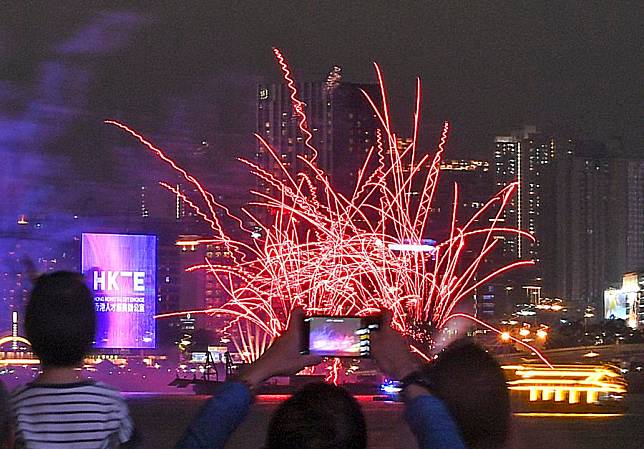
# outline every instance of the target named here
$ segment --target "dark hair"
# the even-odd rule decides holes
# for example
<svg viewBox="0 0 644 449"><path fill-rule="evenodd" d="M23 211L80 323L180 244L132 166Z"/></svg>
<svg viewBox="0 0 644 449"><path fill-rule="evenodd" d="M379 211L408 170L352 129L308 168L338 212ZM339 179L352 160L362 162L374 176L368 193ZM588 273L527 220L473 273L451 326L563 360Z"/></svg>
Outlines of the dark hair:
<svg viewBox="0 0 644 449"><path fill-rule="evenodd" d="M357 401L345 390L339 387L323 383L313 383L305 386L280 406L273 415L269 423L266 449L364 449L367 445L367 436L365 418Z"/></svg>
<svg viewBox="0 0 644 449"><path fill-rule="evenodd" d="M91 293L80 274L61 271L43 275L36 280L27 305L25 321L26 335L32 346L33 351L40 360L43 366L73 366L79 364L88 353L95 337L96 327L96 319L93 300Z"/></svg>
<svg viewBox="0 0 644 449"><path fill-rule="evenodd" d="M458 425L467 447L471 449L496 449L504 446L509 436L511 415L509 394L503 372L495 358L479 345L468 339L462 339L450 344L426 370L434 386L434 393L444 401Z"/></svg>

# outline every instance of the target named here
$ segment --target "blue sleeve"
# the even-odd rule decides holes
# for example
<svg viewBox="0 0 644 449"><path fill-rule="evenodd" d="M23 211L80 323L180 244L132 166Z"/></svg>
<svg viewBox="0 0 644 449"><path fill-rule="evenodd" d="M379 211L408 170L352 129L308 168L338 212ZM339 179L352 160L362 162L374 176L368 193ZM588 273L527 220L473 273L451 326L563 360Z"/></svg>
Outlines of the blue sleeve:
<svg viewBox="0 0 644 449"><path fill-rule="evenodd" d="M439 399L432 395L421 395L406 403L405 412L405 417L412 431L416 437L419 449L467 449L461 437L459 429L444 403Z"/></svg>
<svg viewBox="0 0 644 449"><path fill-rule="evenodd" d="M253 399L251 392L246 385L236 382L226 382L203 407L197 415L191 422L176 446L176 449L222 449L230 436L246 417Z"/></svg>

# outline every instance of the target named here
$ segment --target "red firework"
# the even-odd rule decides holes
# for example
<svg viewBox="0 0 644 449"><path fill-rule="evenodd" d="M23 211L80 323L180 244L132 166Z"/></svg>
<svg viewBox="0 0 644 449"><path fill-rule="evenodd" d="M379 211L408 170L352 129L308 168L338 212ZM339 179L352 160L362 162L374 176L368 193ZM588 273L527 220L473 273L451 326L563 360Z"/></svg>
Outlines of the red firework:
<svg viewBox="0 0 644 449"><path fill-rule="evenodd" d="M211 273L230 298L221 307L168 313L158 317L182 316L187 313L222 314L228 317L227 329L234 330L234 344L247 361L255 360L287 326L293 307L302 306L310 313L336 315L367 315L383 309L391 309L393 326L402 333L414 335L414 323L430 323L433 328L440 329L452 318L465 317L488 326L470 315L454 312L455 307L482 285L504 272L535 263L529 260L516 261L488 270L483 263L498 244L498 236L512 234L531 239L531 235L523 230L501 226L501 217L517 187L516 182L501 190L461 227L457 216L458 188L455 184L453 210L449 237L432 248L425 244L434 195L439 179L439 169L449 132L449 125L445 122L434 156L418 156L417 140L420 119L421 83L417 80L412 142L404 151L397 147L396 135L391 127L387 97L380 68L375 65L381 97L380 106L364 91L365 98L371 105L380 123L377 145L370 150L359 172L352 196L345 196L334 190L327 175L316 163L318 151L313 146L305 110L285 59L278 49L273 49L291 94L293 109L311 157L298 156L305 168L297 173L289 172L274 149L258 135L257 139L282 172L278 175L250 161L242 160L254 175L273 188L271 193L253 192L256 199L251 205L273 211L275 215L244 212L262 231L263 239L231 239L217 216L217 209L236 220L244 232L243 222L215 199L195 178L139 133L116 121L105 121L128 132L196 187L200 198L192 200L166 183L160 184L179 196L211 227L214 236L206 242L224 245L231 255L231 264L219 265L207 261L188 270L205 269ZM465 249L478 255L466 263L462 257ZM337 379L338 364L334 362L330 375ZM539 355L536 349L519 342Z"/></svg>

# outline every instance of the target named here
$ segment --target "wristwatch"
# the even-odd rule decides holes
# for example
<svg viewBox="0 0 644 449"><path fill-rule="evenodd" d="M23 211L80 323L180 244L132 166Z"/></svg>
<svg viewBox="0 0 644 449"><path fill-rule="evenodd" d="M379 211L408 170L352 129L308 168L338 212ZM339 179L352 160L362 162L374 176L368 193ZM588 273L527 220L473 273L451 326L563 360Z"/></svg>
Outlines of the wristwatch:
<svg viewBox="0 0 644 449"><path fill-rule="evenodd" d="M419 370L411 373L406 376L399 381L400 383L401 391L404 392L407 387L411 385L416 385L421 387L434 395L435 388L434 384L430 378L426 374Z"/></svg>

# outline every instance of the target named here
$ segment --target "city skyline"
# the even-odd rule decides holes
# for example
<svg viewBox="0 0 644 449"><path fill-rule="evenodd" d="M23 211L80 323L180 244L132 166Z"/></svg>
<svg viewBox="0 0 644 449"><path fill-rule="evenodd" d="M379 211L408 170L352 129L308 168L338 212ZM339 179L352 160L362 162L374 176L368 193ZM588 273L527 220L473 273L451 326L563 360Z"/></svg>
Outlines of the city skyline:
<svg viewBox="0 0 644 449"><path fill-rule="evenodd" d="M183 201L158 185L160 179L183 191L184 185L125 138L102 124L104 118L118 118L134 125L207 183L219 201L239 207L246 202L254 183L236 157L253 158L258 147L252 133L270 137L266 127L283 128L282 115L289 110L267 42L229 41L225 51L213 48L212 37L240 35L224 27L216 32L209 25L223 20L211 11L198 18L198 9L90 9L71 19L66 9L52 9L52 17L43 18L25 6L20 24L15 14L0 39L4 43L0 78L9 92L3 99L0 155L7 163L2 166L2 186L8 194L0 199L0 228L7 237L0 244L9 251L21 219L55 242L69 241L88 226L94 228L107 217L111 227L143 228L139 220L179 219L188 234L203 233ZM448 50L457 47L471 52L473 43L454 34L468 25L474 33L504 22L491 11L477 8L448 17L438 27L454 40L441 50L426 36L412 46L415 52L391 53L397 39L376 38L370 54L347 58L353 43L339 48L333 26L311 25L311 36L323 36L320 41L333 43L306 54L315 45L314 38L306 45L294 40L284 48L296 67L297 81L317 92L320 114L311 114L313 126L333 134L334 146L317 137L316 145L325 151L321 162L333 177L336 161L349 158L339 146L363 156L372 142L374 124L360 124L373 118L358 92L358 87L375 88L370 60L382 61L385 78L393 88L391 102L394 117L408 117L412 84L417 73L421 75L426 99L421 109L429 119L422 129L421 151L433 151L442 119L448 119L452 127L446 158L467 160L473 158L489 162L493 174L498 143L519 144L528 149L520 171L510 172L497 187L504 186L535 170L537 178L519 185L518 197L509 209L508 221L538 238L533 245L514 238L517 255L541 260L540 211L544 197L540 166L550 161L551 142L598 140L604 143L602 158L641 157L638 124L624 95L630 92L630 76L617 77L633 71L622 48L605 53L630 26L632 19L619 7L604 16L568 5L560 19L538 5L520 12L507 7L508 16L524 14L552 27L566 18L573 24L583 25L581 35L609 27L614 34L600 44L595 40L589 51L601 61L612 58L613 65L599 66L588 61L589 55L572 51L580 45L576 41L562 49L560 40L534 42L534 37L519 32L520 39L512 39L509 33L518 31L516 25L493 30L494 39L469 61ZM583 83L575 83L577 102L561 104L552 87L557 77L574 74L588 81L601 75L607 84L603 92L618 92L614 103L601 95L590 102L582 93ZM489 58L492 50L504 50L516 60L498 57L481 71L487 85L481 85L454 64L426 65L416 59L423 54L444 62L453 56L465 68ZM616 249L632 260L639 260L637 236L639 213L631 199L622 210L633 224L625 244ZM325 83L341 73L350 106L324 107ZM588 120L599 117L596 107L619 109L622 122ZM273 102L273 94L281 98L276 115L263 119L258 104ZM233 10L225 12L234 24L243 18L262 22L260 11L248 14ZM290 31L280 26L275 30L261 32L278 42L289 41ZM532 147L531 132L513 138L513 130L535 124L539 136ZM409 135L409 122L393 119L403 146ZM363 26L372 27L383 13L377 7L364 15ZM470 187L470 207L480 207L484 188ZM624 163L632 186L641 176L636 165ZM157 30L170 26L175 38L150 39ZM291 113L283 138L297 140ZM623 273L613 273L599 277L593 291L600 292L605 281ZM188 24L203 32L200 39L186 38ZM345 181L355 175L354 167L337 176ZM551 74L540 61L558 62ZM470 94L476 91L484 95L477 107ZM294 164L300 148L291 152L287 163ZM30 31L33 47L19 39ZM441 203L450 201L449 187L441 194ZM280 15L280 6L273 7L265 16ZM410 29L420 30L420 22L409 20ZM299 28L306 21L298 17L293 23ZM452 10L447 6L432 21ZM336 117L329 112L332 108L343 112ZM454 30L445 30L446 23L454 23ZM637 189L629 187L630 194L637 198ZM321 19L329 11L315 11ZM552 34L568 32L555 27ZM565 52L551 60L557 49ZM45 20L53 26L37 27ZM613 30L612 23L625 24ZM487 96L494 91L496 101Z"/></svg>
<svg viewBox="0 0 644 449"><path fill-rule="evenodd" d="M12 224L16 209L32 217L54 198L62 210L73 216L76 205L111 201L110 191L125 185L135 172L147 188L159 177L131 169L150 160L139 156L100 123L107 118L125 119L178 154L207 141L214 181L230 195L226 180L245 174L234 157L254 153L257 85L276 83L280 78L272 60L271 45L282 45L297 69L297 79L303 82L323 81L334 64L340 66L346 82L374 83L371 61L380 61L392 88L393 117L409 117L415 75L421 75L426 100L422 107L429 124L423 130L423 149L435 146L442 119L450 121L453 129L448 149L450 157L488 159L493 136L531 123L546 134L605 141L611 153L621 149L632 155L642 154L641 124L635 100L641 90L628 50L642 33L627 6L587 8L572 4L564 5L557 15L540 4L471 6L465 9L447 3L417 8L402 8L393 23L404 21L407 38L397 37L378 26L387 22L386 7L362 3L326 8L304 5L302 12L285 4L224 10L213 8L67 8L64 1L57 6L47 4L48 15L27 5L5 5L7 19L0 30L0 76L5 94L1 99L0 157L4 160L0 187L9 194L0 199L0 230ZM97 193L80 192L60 174L69 171L82 183L92 183ZM544 32L532 34L518 24L517 17L543 24ZM402 136L410 133L410 119L393 123ZM344 19L331 20L335 17L360 17L359 26L349 26ZM477 34L490 40L474 39ZM294 38L302 33L307 39Z"/></svg>

